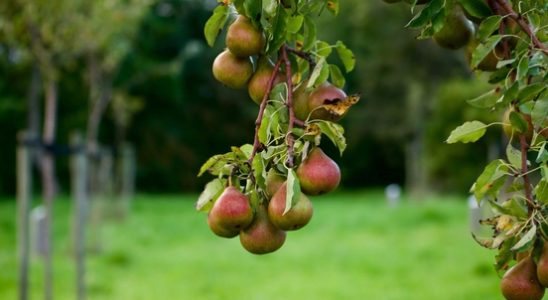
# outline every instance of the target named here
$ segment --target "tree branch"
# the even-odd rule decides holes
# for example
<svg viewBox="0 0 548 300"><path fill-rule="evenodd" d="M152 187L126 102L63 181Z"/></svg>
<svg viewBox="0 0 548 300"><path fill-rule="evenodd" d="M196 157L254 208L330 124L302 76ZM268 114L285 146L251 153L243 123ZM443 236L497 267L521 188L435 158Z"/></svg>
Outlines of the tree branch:
<svg viewBox="0 0 548 300"><path fill-rule="evenodd" d="M530 25L527 21L522 15L517 13L506 0L494 0L489 2L492 3L492 2L498 4L498 9L492 6L495 11L500 10L500 14L507 15L515 21L530 38L534 46L544 53L544 54L548 54L548 47L543 44L536 36L532 30Z"/></svg>
<svg viewBox="0 0 548 300"><path fill-rule="evenodd" d="M281 55L279 55L278 59L274 67L271 75L267 84L266 90L260 105L259 112L257 118L255 122L255 130L253 147L252 152L248 161L251 165L256 154L262 146L259 140L259 131L262 121L270 93L271 93L274 83L279 71L282 61Z"/></svg>
<svg viewBox="0 0 548 300"><path fill-rule="evenodd" d="M287 55L287 48L284 44L281 49L281 56L285 64L286 78L287 87L288 91L288 95L286 101L286 105L288 109L289 113L289 121L286 139L287 144L288 148L288 155L286 161L286 165L291 168L294 166L294 146L295 140L292 131L295 124L295 115L292 102L293 87L292 82L291 63Z"/></svg>

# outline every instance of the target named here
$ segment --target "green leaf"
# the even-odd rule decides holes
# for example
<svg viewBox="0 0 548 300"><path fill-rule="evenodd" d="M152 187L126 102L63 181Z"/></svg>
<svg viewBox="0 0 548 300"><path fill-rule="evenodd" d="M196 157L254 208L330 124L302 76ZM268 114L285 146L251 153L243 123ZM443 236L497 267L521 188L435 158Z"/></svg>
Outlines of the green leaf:
<svg viewBox="0 0 548 300"><path fill-rule="evenodd" d="M316 43L315 47L316 49L316 54L319 56L326 57L330 55L332 51L332 46L327 43L323 41L318 40Z"/></svg>
<svg viewBox="0 0 548 300"><path fill-rule="evenodd" d="M492 51L493 51L497 44L501 41L502 37L501 35L494 35L486 39L485 43L479 44L473 52L472 54L471 67L475 69L484 58Z"/></svg>
<svg viewBox="0 0 548 300"><path fill-rule="evenodd" d="M547 83L545 82L541 82L543 83L537 83L529 85L520 90L517 97L519 99L520 103L523 103L534 99L539 96L539 94L543 92L546 88L547 87Z"/></svg>
<svg viewBox="0 0 548 300"><path fill-rule="evenodd" d="M543 204L548 204L548 182L547 180L543 178L544 179L540 180L535 189L535 192L536 200Z"/></svg>
<svg viewBox="0 0 548 300"><path fill-rule="evenodd" d="M271 105L267 105L265 109L265 112L259 128L258 134L259 142L266 145L270 139L271 135L270 128L271 124L273 107Z"/></svg>
<svg viewBox="0 0 548 300"><path fill-rule="evenodd" d="M548 97L544 97L546 98L541 98L536 101L533 107L531 114L532 121L535 126L540 127L544 127L544 123L546 122L546 118L548 117Z"/></svg>
<svg viewBox="0 0 548 300"><path fill-rule="evenodd" d="M300 182L293 169L289 168L286 183L287 181L286 192L286 203L283 215L285 215L298 200L300 196Z"/></svg>
<svg viewBox="0 0 548 300"><path fill-rule="evenodd" d="M511 165L517 169L521 169L521 152L513 147L512 147L511 143L508 143L506 150L506 155L508 160Z"/></svg>
<svg viewBox="0 0 548 300"><path fill-rule="evenodd" d="M534 242L536 235L536 225L533 223L531 227L521 238L511 249L511 250L520 252L522 250L526 248Z"/></svg>
<svg viewBox="0 0 548 300"><path fill-rule="evenodd" d="M343 88L345 84L345 78L342 73L342 72L337 65L331 64L329 66L331 81L336 87Z"/></svg>
<svg viewBox="0 0 548 300"><path fill-rule="evenodd" d="M251 19L254 20L259 19L257 18L261 15L262 9L262 1L260 0L245 0L244 4L243 5L245 11L245 15Z"/></svg>
<svg viewBox="0 0 548 300"><path fill-rule="evenodd" d="M304 39L302 49L304 51L308 51L313 47L316 40L316 25L314 21L311 17L307 15L304 19L303 28L303 35Z"/></svg>
<svg viewBox="0 0 548 300"><path fill-rule="evenodd" d="M485 108L490 108L495 105L495 103L499 100L501 96L500 95L495 88L483 94L476 98L467 101L469 104L475 107L484 109Z"/></svg>
<svg viewBox="0 0 548 300"><path fill-rule="evenodd" d="M328 68L325 57L321 57L316 63L316 65L312 72L308 81L307 86L306 88L310 88L314 86L317 86L318 84L324 82L319 80L322 72L322 69L327 68L328 71Z"/></svg>
<svg viewBox="0 0 548 300"><path fill-rule="evenodd" d="M529 59L527 55L524 55L520 60L518 65L517 70L516 80L520 81L524 79L527 75L529 70Z"/></svg>
<svg viewBox="0 0 548 300"><path fill-rule="evenodd" d="M539 151L538 152L536 160L535 159L536 163L542 163L548 161L548 152L546 149L546 142L542 142L542 145Z"/></svg>
<svg viewBox="0 0 548 300"><path fill-rule="evenodd" d="M328 11L332 12L334 15L338 15L339 11L339 0L327 0L327 7Z"/></svg>
<svg viewBox="0 0 548 300"><path fill-rule="evenodd" d="M486 39L492 35L499 27L501 22L503 19L503 17L499 15L494 15L489 17L482 21L479 27L477 32L477 36L480 41L482 41ZM481 1L473 1L478 3Z"/></svg>
<svg viewBox="0 0 548 300"><path fill-rule="evenodd" d="M276 12L278 5L278 1L276 0L262 0L262 10L266 15L273 16Z"/></svg>
<svg viewBox="0 0 548 300"><path fill-rule="evenodd" d="M346 47L346 45L341 41L337 41L336 45L335 46L338 54L345 68L346 72L347 73L351 72L354 69L356 61L355 57L352 51Z"/></svg>
<svg viewBox="0 0 548 300"><path fill-rule="evenodd" d="M460 2L462 6L468 14L474 17L483 19L491 15L492 13L491 9L489 7L484 1L472 0L460 0Z"/></svg>
<svg viewBox="0 0 548 300"><path fill-rule="evenodd" d="M259 155L255 155L253 159L252 164L255 179L257 184L261 187L265 187L266 183L265 183L267 175L263 158Z"/></svg>
<svg viewBox="0 0 548 300"><path fill-rule="evenodd" d="M515 111L512 111L509 116L510 124L511 122L512 127L520 133L524 133L528 131L528 125L527 121L523 118L522 114L519 113Z"/></svg>
<svg viewBox="0 0 548 300"><path fill-rule="evenodd" d="M204 27L204 34L208 45L211 47L213 46L218 35L221 31L225 25L229 15L229 10L228 6L220 5L214 9L213 13L207 21Z"/></svg>
<svg viewBox="0 0 548 300"><path fill-rule="evenodd" d="M209 211L213 205L214 201L218 198L225 188L226 180L216 178L206 184L206 185L199 197L196 204L196 210L201 211Z"/></svg>
<svg viewBox="0 0 548 300"><path fill-rule="evenodd" d="M412 28L418 28L422 27L430 22L431 22L432 18L436 16L444 7L445 3L445 0L432 0L417 14L416 14L406 26Z"/></svg>
<svg viewBox="0 0 548 300"><path fill-rule="evenodd" d="M454 143L459 142L465 143L474 142L478 140L485 134L487 126L483 123L479 121L469 121L454 129L451 133L446 142L450 144Z"/></svg>
<svg viewBox="0 0 548 300"><path fill-rule="evenodd" d="M491 194L491 190L495 194L499 186L495 183L501 182L505 181L499 179L503 179L507 172L507 168L503 161L498 159L491 162L485 167L483 171L477 179L471 189L475 196L479 202L486 194Z"/></svg>
<svg viewBox="0 0 548 300"><path fill-rule="evenodd" d="M228 153L215 155L209 158L201 167L199 172L198 177L202 175L207 171L214 175L217 175L224 167L227 164L232 160L234 159L234 154L230 152Z"/></svg>
<svg viewBox="0 0 548 300"><path fill-rule="evenodd" d="M287 23L287 31L290 33L294 34L299 32L303 26L304 18L302 15L296 15L288 18Z"/></svg>
<svg viewBox="0 0 548 300"><path fill-rule="evenodd" d="M342 155L347 146L345 137L344 136L344 128L342 125L332 122L323 120L319 120L315 122L319 127L322 133L326 135L337 147Z"/></svg>
<svg viewBox="0 0 548 300"><path fill-rule="evenodd" d="M505 210L507 214L514 216L521 219L525 219L528 217L527 213L527 209L518 199L514 197L502 203L502 205L501 205Z"/></svg>
<svg viewBox="0 0 548 300"><path fill-rule="evenodd" d="M284 8L278 5L277 13L275 15L274 20L272 24L271 34L269 36L269 41L267 48L267 53L274 53L278 51L282 45L286 42L287 34L287 24L289 16Z"/></svg>

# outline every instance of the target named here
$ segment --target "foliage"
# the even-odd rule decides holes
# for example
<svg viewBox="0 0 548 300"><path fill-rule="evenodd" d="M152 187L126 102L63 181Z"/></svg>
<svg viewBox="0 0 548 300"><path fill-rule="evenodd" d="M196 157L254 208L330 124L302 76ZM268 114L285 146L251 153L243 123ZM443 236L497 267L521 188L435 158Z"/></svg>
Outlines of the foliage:
<svg viewBox="0 0 548 300"><path fill-rule="evenodd" d="M509 136L505 158L490 161L471 189L479 202L492 208L497 213L494 217L482 222L492 228L492 237L476 239L482 246L492 249L498 249L495 266L498 271L506 270L518 253L531 251L536 258L544 241L548 238L547 229L545 187L548 180L545 130L547 126L548 106L548 25L547 8L542 1L455 1L433 0L420 9L416 5L416 14L408 25L421 30L421 38L435 37L448 20L447 16L456 10L464 10L465 14L477 23L475 37L476 41L471 53L470 64L472 68L485 71L485 80L494 85L492 91L468 102L473 106L494 111L509 110L503 121L484 124L478 121L468 121L454 129L447 139L448 143L478 141L491 127L502 125ZM490 54L496 56L496 66L492 68L481 67Z"/></svg>

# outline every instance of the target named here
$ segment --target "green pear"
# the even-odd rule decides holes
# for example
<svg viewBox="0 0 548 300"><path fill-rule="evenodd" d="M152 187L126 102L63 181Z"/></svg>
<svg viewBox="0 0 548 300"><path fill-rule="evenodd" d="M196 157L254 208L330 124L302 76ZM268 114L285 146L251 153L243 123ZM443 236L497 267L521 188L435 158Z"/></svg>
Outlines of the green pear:
<svg viewBox="0 0 548 300"><path fill-rule="evenodd" d="M537 277L539 281L544 287L548 287L548 241L544 240L543 242L543 246L542 251L537 264Z"/></svg>
<svg viewBox="0 0 548 300"><path fill-rule="evenodd" d="M222 193L214 204L208 215L208 223L212 231L216 234L223 237L232 237L241 230L249 226L253 219L253 212L247 197L236 188L232 186L228 186Z"/></svg>
<svg viewBox="0 0 548 300"><path fill-rule="evenodd" d="M266 182L265 180L266 189L265 191L268 197L272 197L282 185L285 181L285 178L281 175L275 170L274 169L270 169L267 173Z"/></svg>
<svg viewBox="0 0 548 300"><path fill-rule="evenodd" d="M306 91L306 86L307 84L305 80L293 93L292 101L292 105L294 112L296 118L303 121L307 119L310 113L310 109L308 107L308 100L310 93Z"/></svg>
<svg viewBox="0 0 548 300"><path fill-rule="evenodd" d="M310 220L313 214L313 207L311 201L303 193L299 191L299 198L288 211L284 214L286 203L287 184L285 181L271 199L268 206L268 217L275 226L283 230L296 230L305 226Z"/></svg>
<svg viewBox="0 0 548 300"><path fill-rule="evenodd" d="M434 41L440 46L449 49L457 49L465 46L474 34L475 29L473 23L466 18L460 6L455 6L446 16L444 26L437 32L433 36Z"/></svg>
<svg viewBox="0 0 548 300"><path fill-rule="evenodd" d="M308 99L308 109L311 113L310 118L313 119L319 119L331 121L335 122L339 120L343 116L341 115L333 114L324 108L320 107L323 105L335 103L337 101L343 100L348 96L343 90L336 87L328 82L324 82L309 94Z"/></svg>
<svg viewBox="0 0 548 300"><path fill-rule="evenodd" d="M267 89L268 83L274 69L273 65L270 61L267 56L260 56L257 62L257 68L255 72L249 81L248 86L248 91L249 95L255 103L260 105L265 94ZM281 82L285 79L285 76L279 73L276 77L273 86Z"/></svg>
<svg viewBox="0 0 548 300"><path fill-rule="evenodd" d="M253 66L250 58L240 58L236 56L229 50L225 50L216 57L213 63L212 71L215 78L220 82L226 86L235 89L240 89L246 86L253 72Z"/></svg>
<svg viewBox="0 0 548 300"><path fill-rule="evenodd" d="M261 31L254 26L249 19L244 16L239 15L237 19L229 26L226 37L226 44L229 50L237 56L240 57L247 57L261 53L265 44L265 40Z"/></svg>
<svg viewBox="0 0 548 300"><path fill-rule="evenodd" d="M260 204L257 208L253 222L249 227L240 232L240 241L243 247L248 251L254 254L264 254L276 251L278 249L284 244L286 237L286 232L277 227L269 220L267 210L264 204Z"/></svg>
<svg viewBox="0 0 548 300"><path fill-rule="evenodd" d="M537 269L534 261L530 256L519 261L516 265L506 272L501 281L500 287L503 295L507 300L538 300L542 299L545 292L545 289L537 279Z"/></svg>
<svg viewBox="0 0 548 300"><path fill-rule="evenodd" d="M296 171L297 177L299 178L302 191L308 195L320 195L334 190L339 185L341 177L340 170L336 162L329 158L318 146L309 152L307 157L299 166Z"/></svg>

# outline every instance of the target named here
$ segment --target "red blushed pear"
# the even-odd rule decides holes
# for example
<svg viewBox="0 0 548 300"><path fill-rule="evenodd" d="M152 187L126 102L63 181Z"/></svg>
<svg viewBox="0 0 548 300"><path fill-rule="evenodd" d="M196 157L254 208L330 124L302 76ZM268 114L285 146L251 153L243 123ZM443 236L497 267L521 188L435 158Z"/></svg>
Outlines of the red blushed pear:
<svg viewBox="0 0 548 300"><path fill-rule="evenodd" d="M283 183L282 185L270 200L268 208L268 214L269 218L275 226L283 230L296 230L305 226L310 220L313 214L313 207L311 201L303 193L299 191L299 198L289 211L284 214L286 203L287 183Z"/></svg>
<svg viewBox="0 0 548 300"><path fill-rule="evenodd" d="M310 151L307 158L303 161L296 171L297 176L299 179L302 191L308 195L318 195L330 192L337 188L340 182L341 176L340 170L336 162L327 156L320 148L316 147Z"/></svg>
<svg viewBox="0 0 548 300"><path fill-rule="evenodd" d="M219 197L208 214L208 223L212 231L216 234L222 237L234 237L241 230L249 226L253 219L253 212L247 197L236 188L232 186L228 186Z"/></svg>
<svg viewBox="0 0 548 300"><path fill-rule="evenodd" d="M319 119L331 121L335 122L339 120L342 116L332 114L326 109L321 107L322 105L331 104L345 99L347 95L343 90L335 86L328 82L324 82L309 94L308 99L308 109L311 113L310 118L313 119Z"/></svg>
<svg viewBox="0 0 548 300"><path fill-rule="evenodd" d="M268 217L267 208L262 204L258 205L254 220L250 226L240 232L240 241L243 247L248 251L254 254L264 254L276 251L278 249L284 244L286 237L286 232L280 229L273 224Z"/></svg>
<svg viewBox="0 0 548 300"><path fill-rule="evenodd" d="M267 174L265 185L266 185L266 192L267 196L272 197L282 185L285 181L285 178L281 175L277 173L274 169L270 169Z"/></svg>
<svg viewBox="0 0 548 300"><path fill-rule="evenodd" d="M537 279L537 268L532 257L528 256L517 263L516 265L506 272L501 281L500 285L503 296L508 300L541 300L545 292L545 289Z"/></svg>
<svg viewBox="0 0 548 300"><path fill-rule="evenodd" d="M262 51L265 44L265 40L261 31L253 25L249 19L241 15L239 15L237 19L229 26L226 37L226 44L232 53L239 57L246 57L259 54Z"/></svg>
<svg viewBox="0 0 548 300"><path fill-rule="evenodd" d="M253 71L253 66L249 57L243 58L236 57L230 50L225 50L218 55L213 62L212 71L214 78L226 86L235 89L240 89L246 87L248 82L252 75Z"/></svg>
<svg viewBox="0 0 548 300"><path fill-rule="evenodd" d="M548 241L544 240L543 247L542 251L537 264L537 277L539 281L544 287L548 287Z"/></svg>

